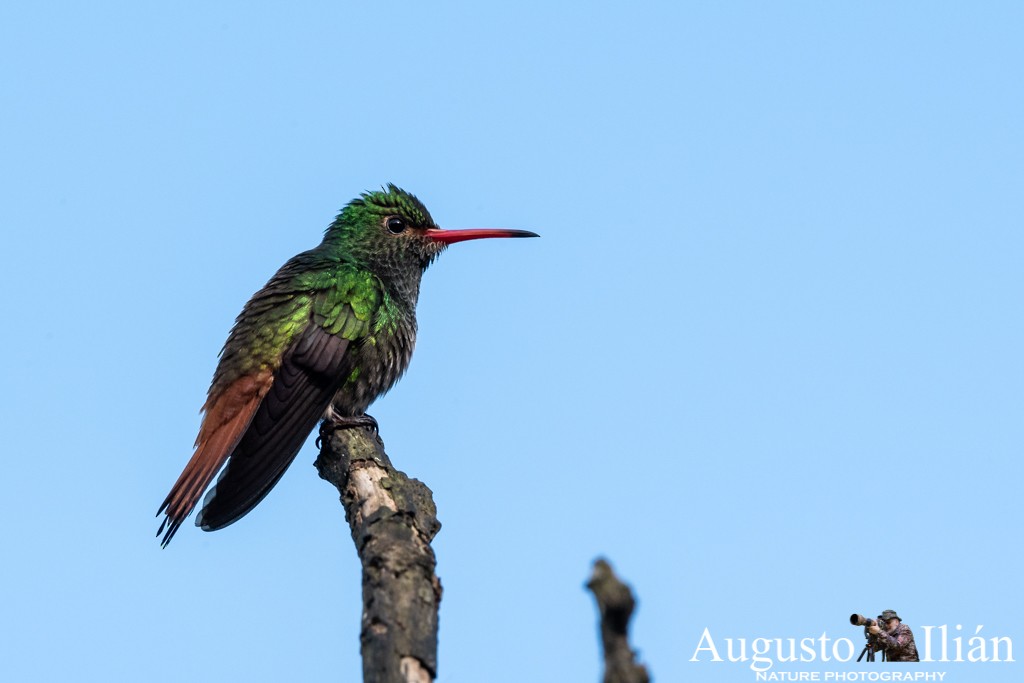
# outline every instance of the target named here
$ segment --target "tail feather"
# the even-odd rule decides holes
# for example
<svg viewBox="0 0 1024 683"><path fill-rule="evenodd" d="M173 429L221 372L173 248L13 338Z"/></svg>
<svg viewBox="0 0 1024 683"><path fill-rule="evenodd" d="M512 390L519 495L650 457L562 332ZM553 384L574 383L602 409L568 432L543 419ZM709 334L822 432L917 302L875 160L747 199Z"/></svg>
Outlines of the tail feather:
<svg viewBox="0 0 1024 683"><path fill-rule="evenodd" d="M206 488L234 450L248 428L264 396L270 388L273 380L272 374L267 370L256 374L241 377L216 396L211 396L204 407L205 414L196 445L196 450L156 514L167 514L156 535L163 535L161 546L166 547L184 521L195 507Z"/></svg>

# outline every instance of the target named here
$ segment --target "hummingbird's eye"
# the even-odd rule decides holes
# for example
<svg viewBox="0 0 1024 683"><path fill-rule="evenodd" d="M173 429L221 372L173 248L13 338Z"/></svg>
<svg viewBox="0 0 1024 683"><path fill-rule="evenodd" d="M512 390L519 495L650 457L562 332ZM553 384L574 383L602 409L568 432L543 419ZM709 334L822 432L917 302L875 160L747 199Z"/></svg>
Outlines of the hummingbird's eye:
<svg viewBox="0 0 1024 683"><path fill-rule="evenodd" d="M405 220L397 216L393 216L386 219L385 225L388 231L393 234L399 234L405 231L407 224Z"/></svg>

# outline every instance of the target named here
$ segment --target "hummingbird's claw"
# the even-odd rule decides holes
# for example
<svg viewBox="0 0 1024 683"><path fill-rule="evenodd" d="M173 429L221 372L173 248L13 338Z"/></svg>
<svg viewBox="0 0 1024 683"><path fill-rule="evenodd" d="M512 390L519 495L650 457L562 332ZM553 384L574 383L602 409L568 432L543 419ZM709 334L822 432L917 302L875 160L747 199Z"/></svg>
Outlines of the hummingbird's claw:
<svg viewBox="0 0 1024 683"><path fill-rule="evenodd" d="M319 433L315 443L318 449L322 447L323 440L336 430L358 428L364 428L369 430L376 436L379 432L378 424L375 418L367 414L355 416L339 416L335 415L322 421L320 428Z"/></svg>

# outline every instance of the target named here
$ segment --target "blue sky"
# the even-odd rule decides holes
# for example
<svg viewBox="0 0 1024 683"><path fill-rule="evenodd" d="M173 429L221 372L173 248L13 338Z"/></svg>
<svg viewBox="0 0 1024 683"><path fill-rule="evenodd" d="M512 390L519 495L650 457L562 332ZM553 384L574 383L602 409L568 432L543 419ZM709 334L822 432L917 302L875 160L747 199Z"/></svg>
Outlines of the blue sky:
<svg viewBox="0 0 1024 683"><path fill-rule="evenodd" d="M606 555L640 595L633 640L658 681L751 681L750 663L688 662L705 627L721 645L725 638L862 638L846 616L896 608L922 641L924 625L963 625L963 635L1008 636L1024 657L1021 537L1024 206L1024 8L1016 3L436 3L144 4L7 3L0 10L0 164L7 295L1 298L6 469L0 501L5 619L0 620L0 678L7 680L355 680L358 676L359 566L335 492L315 475L311 442L269 498L240 523L211 535L186 525L166 551L158 549L154 512L189 456L218 350L243 303L288 257L314 245L338 209L361 191L393 181L420 196L443 227L499 226L535 230L542 240L457 244L428 271L420 299L418 348L408 377L372 408L395 465L432 487L443 528L435 543L443 585L439 681L599 680L595 609L582 587L595 556ZM1019 663L932 664L949 681L1017 681ZM861 671L872 665L813 663L800 670Z"/></svg>

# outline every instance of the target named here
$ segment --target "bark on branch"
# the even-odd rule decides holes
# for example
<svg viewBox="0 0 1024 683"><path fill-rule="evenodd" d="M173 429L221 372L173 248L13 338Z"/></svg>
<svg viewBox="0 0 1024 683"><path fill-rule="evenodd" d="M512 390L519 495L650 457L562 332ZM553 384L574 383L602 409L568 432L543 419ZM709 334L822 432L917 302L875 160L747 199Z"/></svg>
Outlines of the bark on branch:
<svg viewBox="0 0 1024 683"><path fill-rule="evenodd" d="M341 429L324 438L316 464L320 476L338 489L362 567L363 604L361 638L364 683L432 683L437 672L438 612L442 591L440 582L435 573L436 559L430 543L440 528L430 490L422 483L396 470L390 462L379 437L363 429Z"/></svg>
<svg viewBox="0 0 1024 683"><path fill-rule="evenodd" d="M649 683L650 678L645 667L635 662L636 656L628 641L628 625L635 607L635 601L629 586L619 580L606 560L600 558L594 562L593 572L587 586L595 596L600 614L600 628L605 662L604 683Z"/></svg>

